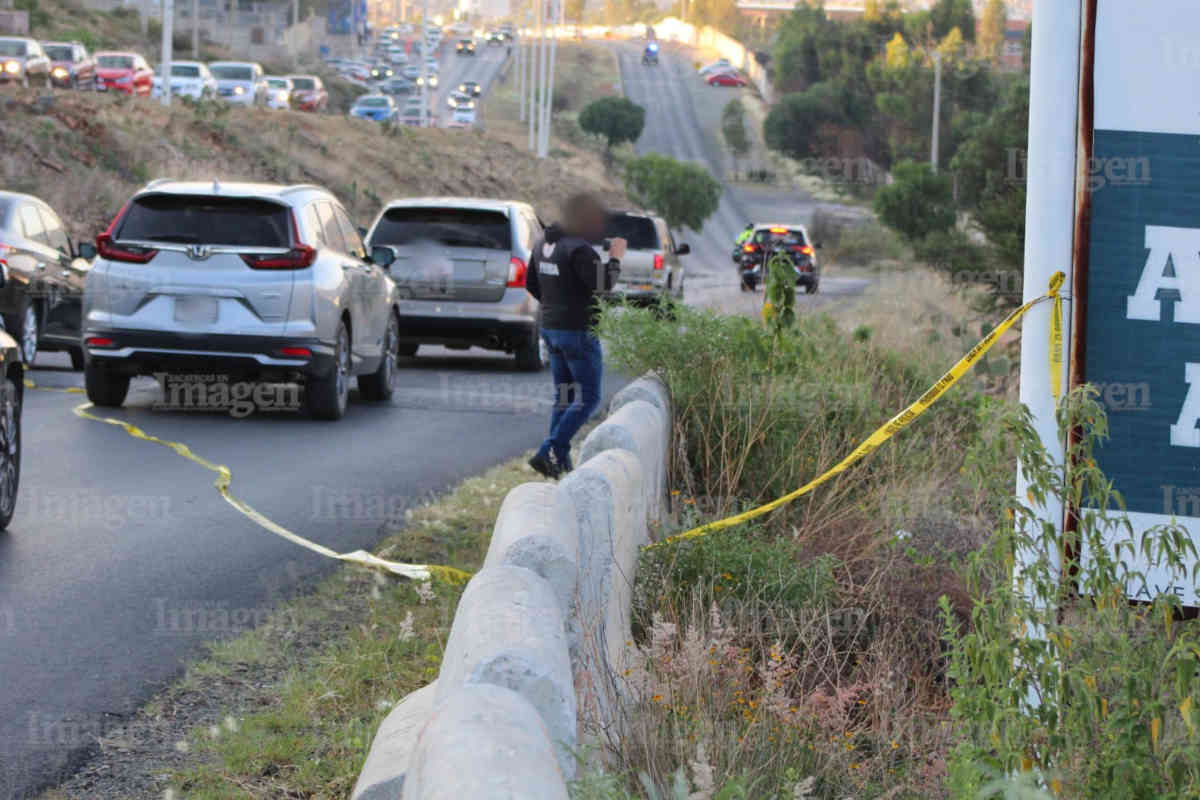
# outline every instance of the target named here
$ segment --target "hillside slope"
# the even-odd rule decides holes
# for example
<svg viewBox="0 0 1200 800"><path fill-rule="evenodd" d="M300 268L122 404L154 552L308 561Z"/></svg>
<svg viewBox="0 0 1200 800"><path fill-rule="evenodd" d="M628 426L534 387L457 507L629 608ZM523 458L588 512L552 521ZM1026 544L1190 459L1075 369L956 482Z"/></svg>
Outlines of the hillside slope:
<svg viewBox="0 0 1200 800"><path fill-rule="evenodd" d="M368 224L383 202L394 196L459 195L520 199L533 203L545 220L556 218L560 202L573 191L592 190L614 203L626 202L622 191L595 174L577 174L558 159L537 160L521 149L477 131L386 129L376 124L337 116L230 108L222 103L175 104L168 110L155 101L87 93L18 91L0 97L0 188L38 195L59 211L74 238L90 238L103 229L132 192L150 180L160 177L314 183L332 190L359 224Z"/></svg>

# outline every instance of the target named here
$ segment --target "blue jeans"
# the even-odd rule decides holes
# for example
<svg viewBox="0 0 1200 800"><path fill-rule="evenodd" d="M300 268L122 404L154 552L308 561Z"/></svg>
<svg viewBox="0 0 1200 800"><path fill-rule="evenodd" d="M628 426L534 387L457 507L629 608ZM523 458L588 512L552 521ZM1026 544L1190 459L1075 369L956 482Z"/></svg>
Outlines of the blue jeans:
<svg viewBox="0 0 1200 800"><path fill-rule="evenodd" d="M550 352L550 364L554 383L555 399L550 426L550 435L539 449L539 454L544 456L552 450L559 465L568 465L571 441L580 428L584 425L600 404L603 363L600 342L591 332L580 330L557 330L543 329L542 335Z"/></svg>

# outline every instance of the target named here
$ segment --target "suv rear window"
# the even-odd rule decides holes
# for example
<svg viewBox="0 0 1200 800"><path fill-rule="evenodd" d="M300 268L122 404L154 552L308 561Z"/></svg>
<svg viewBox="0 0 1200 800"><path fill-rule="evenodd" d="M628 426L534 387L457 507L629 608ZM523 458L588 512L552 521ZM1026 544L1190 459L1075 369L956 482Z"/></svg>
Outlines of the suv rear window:
<svg viewBox="0 0 1200 800"><path fill-rule="evenodd" d="M114 238L129 241L155 241L169 243L223 245L254 247L286 248L291 246L290 216L288 208L272 202L250 198L177 195L152 195L141 196L131 204Z"/></svg>
<svg viewBox="0 0 1200 800"><path fill-rule="evenodd" d="M451 208L399 207L387 210L372 235L372 245L401 245L424 241L431 241L445 246L472 247L502 250L512 250L511 226L508 217L503 211Z"/></svg>
<svg viewBox="0 0 1200 800"><path fill-rule="evenodd" d="M74 61L74 55L72 46L68 45L48 45L43 47L46 54L52 61Z"/></svg>
<svg viewBox="0 0 1200 800"><path fill-rule="evenodd" d="M624 214L611 214L608 219L606 226L605 238L611 238L618 237L626 239L629 249L638 250L655 250L660 249L659 237L653 220L647 217Z"/></svg>

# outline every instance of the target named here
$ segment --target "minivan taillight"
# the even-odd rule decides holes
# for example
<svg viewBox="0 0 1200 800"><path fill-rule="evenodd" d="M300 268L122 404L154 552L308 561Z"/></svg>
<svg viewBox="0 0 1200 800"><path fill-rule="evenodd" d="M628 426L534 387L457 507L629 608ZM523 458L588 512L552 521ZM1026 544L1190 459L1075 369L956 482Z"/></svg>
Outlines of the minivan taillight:
<svg viewBox="0 0 1200 800"><path fill-rule="evenodd" d="M113 241L111 233L106 232L97 236L96 241L98 255L103 259L122 262L144 264L149 262L157 255L158 251L153 249L131 245L117 243Z"/></svg>
<svg viewBox="0 0 1200 800"><path fill-rule="evenodd" d="M508 279L506 286L509 288L524 288L526 284L527 266L525 262L519 258L515 256L511 258Z"/></svg>
<svg viewBox="0 0 1200 800"><path fill-rule="evenodd" d="M318 252L309 245L296 245L285 254L277 255L243 254L241 257L248 266L255 269L270 269L289 270L306 268L312 265Z"/></svg>
<svg viewBox="0 0 1200 800"><path fill-rule="evenodd" d="M653 266L654 270L662 270L664 267L664 258L662 254L655 254L653 258Z"/></svg>

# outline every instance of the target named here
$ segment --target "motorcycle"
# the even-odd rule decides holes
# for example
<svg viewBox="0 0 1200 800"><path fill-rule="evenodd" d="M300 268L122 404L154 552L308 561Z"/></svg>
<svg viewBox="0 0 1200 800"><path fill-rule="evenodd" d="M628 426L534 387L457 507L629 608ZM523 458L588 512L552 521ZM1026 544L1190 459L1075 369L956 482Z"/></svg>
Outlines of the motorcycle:
<svg viewBox="0 0 1200 800"><path fill-rule="evenodd" d="M762 260L754 257L756 245L750 244L737 244L732 253L732 261L739 266L740 287L741 291L756 291L763 278Z"/></svg>

